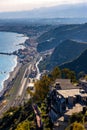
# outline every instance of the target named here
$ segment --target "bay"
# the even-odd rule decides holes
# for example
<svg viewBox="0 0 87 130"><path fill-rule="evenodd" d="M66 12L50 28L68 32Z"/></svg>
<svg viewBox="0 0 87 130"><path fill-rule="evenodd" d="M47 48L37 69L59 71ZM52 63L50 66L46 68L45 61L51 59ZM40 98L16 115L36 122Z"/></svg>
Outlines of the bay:
<svg viewBox="0 0 87 130"><path fill-rule="evenodd" d="M0 32L0 52L4 52L8 53L12 52L21 48L22 49L25 47L22 45L20 45L20 43L24 43L27 38L27 37L22 34L13 33L7 32ZM3 88L3 84L4 80L6 80L9 76L9 72L11 72L13 70L17 63L17 58L18 57L14 56L0 55L0 92Z"/></svg>

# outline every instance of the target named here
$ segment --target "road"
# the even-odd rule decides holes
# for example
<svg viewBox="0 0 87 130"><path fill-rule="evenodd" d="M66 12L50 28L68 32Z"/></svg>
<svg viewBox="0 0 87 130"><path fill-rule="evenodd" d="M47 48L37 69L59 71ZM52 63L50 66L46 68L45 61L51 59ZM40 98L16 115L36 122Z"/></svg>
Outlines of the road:
<svg viewBox="0 0 87 130"><path fill-rule="evenodd" d="M39 80L41 75L38 67L39 64L42 60L42 56L39 60L39 62L38 60L36 64L37 74L36 79Z"/></svg>
<svg viewBox="0 0 87 130"><path fill-rule="evenodd" d="M17 95L13 95L14 97L9 101L8 102L0 111L0 116L1 116L3 112L7 111L10 107L17 106L19 106L22 102L25 96L27 85L28 81L29 83L29 78L27 74L28 71L28 75L31 71L31 68L32 64L29 64L29 65L26 69L22 78L19 89L17 92L19 92L15 94ZM27 76L26 77L26 75L27 75Z"/></svg>
<svg viewBox="0 0 87 130"><path fill-rule="evenodd" d="M15 100L12 105L13 106L17 106L21 104L25 96L26 92L27 84L29 81L29 77L28 76L31 71L31 68L32 64L29 64L29 65L26 69L24 73L23 77L20 84L19 90L16 96Z"/></svg>
<svg viewBox="0 0 87 130"><path fill-rule="evenodd" d="M12 100L11 98L6 105L0 110L0 116L11 107L13 107L21 105L23 102L25 97L27 86L27 85L29 82L29 75L31 72L32 67L35 63L36 64L37 74L36 79L40 79L40 73L38 67L39 62L43 59L42 58L41 56L40 58L36 63L36 60L33 60L33 61L29 63L28 67L26 68L22 77L22 81L21 79L20 84L18 88L16 89L19 89L15 91L17 91L16 95L15 92L12 96Z"/></svg>

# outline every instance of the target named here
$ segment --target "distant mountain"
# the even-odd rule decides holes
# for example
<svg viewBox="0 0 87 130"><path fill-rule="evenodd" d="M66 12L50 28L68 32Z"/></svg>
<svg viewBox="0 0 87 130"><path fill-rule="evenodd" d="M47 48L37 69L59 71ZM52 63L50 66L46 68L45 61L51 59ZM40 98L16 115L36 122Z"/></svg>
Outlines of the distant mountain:
<svg viewBox="0 0 87 130"><path fill-rule="evenodd" d="M79 72L83 72L87 73L87 50L85 50L78 58L71 62L61 65L60 68L68 68L74 71L78 74Z"/></svg>
<svg viewBox="0 0 87 130"><path fill-rule="evenodd" d="M66 62L72 61L72 60L76 59L76 57L80 56L81 53L86 49L87 49L87 43L83 43L75 41L70 40L66 40L64 41L56 47L50 58L49 63L47 67L50 68L54 68L52 67L58 66Z"/></svg>
<svg viewBox="0 0 87 130"><path fill-rule="evenodd" d="M87 3L82 3L80 4L70 4L72 5L68 4L62 5L50 7L46 7L37 9L34 9L30 11L26 11L14 12L10 12L0 13L0 18L74 18L72 17L77 18L81 17L79 18L87 17Z"/></svg>
<svg viewBox="0 0 87 130"><path fill-rule="evenodd" d="M51 31L46 32L39 37L37 41L39 43L37 47L37 49L39 52L48 50L54 48L60 44L65 40L69 39L73 39L75 42L75 40L81 42L87 42L87 24L79 24L75 25L68 25L60 26L56 28L49 30Z"/></svg>

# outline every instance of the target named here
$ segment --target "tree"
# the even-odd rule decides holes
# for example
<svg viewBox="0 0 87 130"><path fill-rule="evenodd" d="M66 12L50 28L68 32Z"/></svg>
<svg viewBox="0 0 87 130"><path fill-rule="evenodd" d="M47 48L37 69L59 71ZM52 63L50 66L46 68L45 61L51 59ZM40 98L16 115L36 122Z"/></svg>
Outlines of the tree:
<svg viewBox="0 0 87 130"><path fill-rule="evenodd" d="M79 78L84 78L85 77L85 73L86 72L83 71L79 72L78 77Z"/></svg>
<svg viewBox="0 0 87 130"><path fill-rule="evenodd" d="M29 122L30 121L27 120L23 121L23 122L18 124L17 128L14 130L30 130Z"/></svg>
<svg viewBox="0 0 87 130"><path fill-rule="evenodd" d="M70 123L72 123L76 121L79 122L83 122L83 114L81 113L74 113L70 118Z"/></svg>
<svg viewBox="0 0 87 130"><path fill-rule="evenodd" d="M65 129L66 130L85 130L84 126L80 123L74 122L74 123L70 125L70 126Z"/></svg>
<svg viewBox="0 0 87 130"><path fill-rule="evenodd" d="M62 78L67 79L71 79L71 82L76 82L76 77L75 72L70 70L66 68L65 68L61 70L62 76Z"/></svg>
<svg viewBox="0 0 87 130"><path fill-rule="evenodd" d="M85 75L84 79L87 81L87 75Z"/></svg>
<svg viewBox="0 0 87 130"><path fill-rule="evenodd" d="M50 84L51 82L50 78L46 75L44 76L43 76L41 80L40 80L35 83L35 91L34 98L37 100L42 100L40 101L44 100L48 93Z"/></svg>
<svg viewBox="0 0 87 130"><path fill-rule="evenodd" d="M55 67L51 73L52 76L54 80L57 78L61 78L61 70L57 67Z"/></svg>

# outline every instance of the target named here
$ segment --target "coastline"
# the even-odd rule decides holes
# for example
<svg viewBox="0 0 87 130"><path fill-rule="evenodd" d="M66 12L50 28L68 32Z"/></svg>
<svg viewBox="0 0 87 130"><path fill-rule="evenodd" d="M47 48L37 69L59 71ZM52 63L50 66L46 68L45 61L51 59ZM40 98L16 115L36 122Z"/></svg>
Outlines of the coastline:
<svg viewBox="0 0 87 130"><path fill-rule="evenodd" d="M12 82L15 78L17 74L20 69L20 68L22 65L23 64L19 62L20 60L21 59L17 56L15 56L16 58L12 60L15 60L15 64L12 68L8 75L7 76L2 82L2 89L0 91L0 98L4 96L4 93L8 91L11 87ZM25 37L25 35L26 34L22 34L23 36L21 37L24 37L26 38L24 42L22 44L22 48L18 49L17 51L21 49L22 49L22 50L26 48L25 43L26 45L26 41L30 38L27 36ZM19 43L18 43L19 45L21 44Z"/></svg>
<svg viewBox="0 0 87 130"><path fill-rule="evenodd" d="M21 63L17 62L16 67L15 65L14 69L9 72L9 76L5 81L4 79L3 85L3 89L7 88L7 86L13 79L14 81L14 79L17 74L19 69L20 69L21 65Z"/></svg>
<svg viewBox="0 0 87 130"><path fill-rule="evenodd" d="M21 66L21 62L20 64L17 59L17 63L16 66L13 68L14 69L9 72L9 75L6 76L8 77L4 80L3 81L2 85L3 83L3 87L1 91L0 92L0 99L9 88L10 90L11 84L11 83L15 78Z"/></svg>

